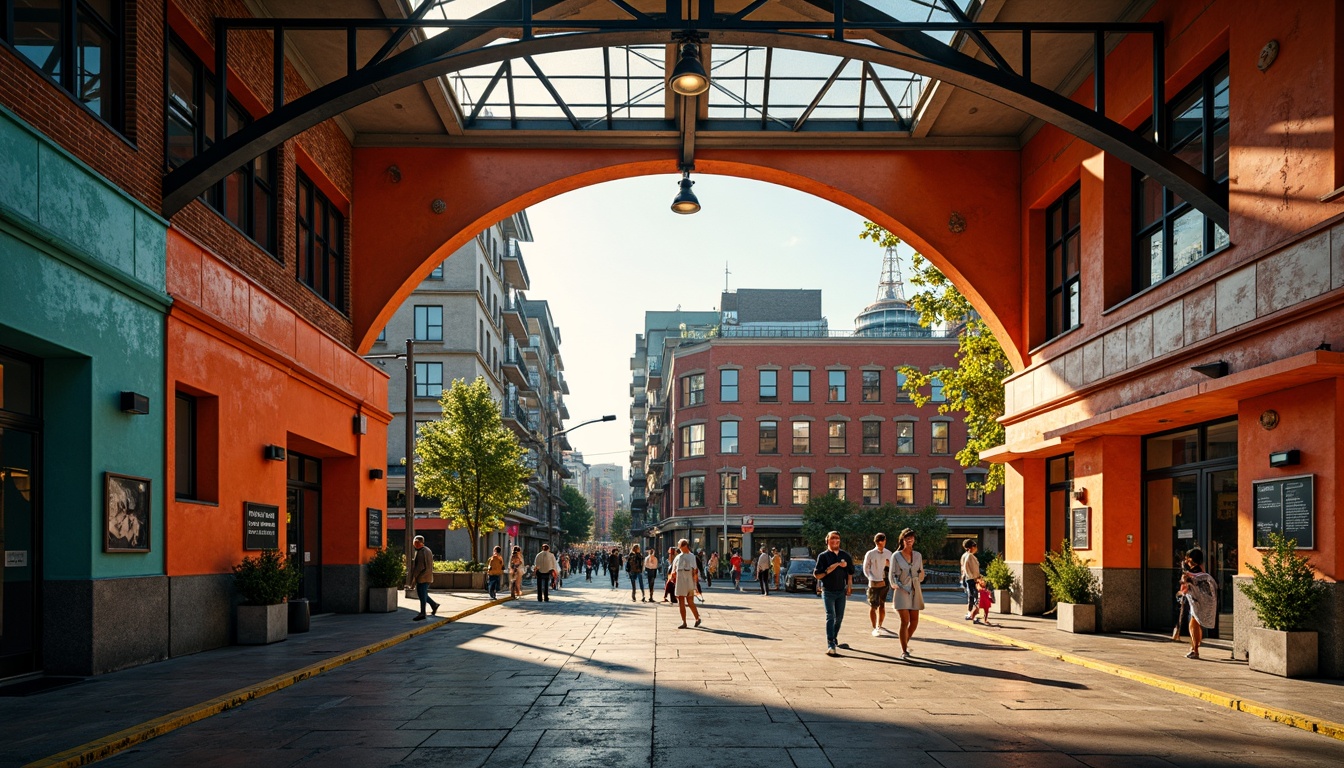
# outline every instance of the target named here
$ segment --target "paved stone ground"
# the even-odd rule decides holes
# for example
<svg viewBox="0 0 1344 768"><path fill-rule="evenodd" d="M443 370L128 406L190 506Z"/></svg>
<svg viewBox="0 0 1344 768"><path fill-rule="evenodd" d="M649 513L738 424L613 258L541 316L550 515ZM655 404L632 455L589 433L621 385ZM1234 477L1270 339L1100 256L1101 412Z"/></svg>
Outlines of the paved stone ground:
<svg viewBox="0 0 1344 768"><path fill-rule="evenodd" d="M927 623L916 636L913 661L901 661L897 639L870 637L865 604L854 598L841 639L853 647L837 660L823 656L822 603L816 596L710 592L703 628L681 630L675 607L630 602L628 592L595 582L562 591L546 606L529 600L506 604L124 752L105 764L145 766L380 766L397 764L447 766L731 766L735 768L883 764L905 768L1003 766L1339 766L1344 760L1343 743Z"/></svg>

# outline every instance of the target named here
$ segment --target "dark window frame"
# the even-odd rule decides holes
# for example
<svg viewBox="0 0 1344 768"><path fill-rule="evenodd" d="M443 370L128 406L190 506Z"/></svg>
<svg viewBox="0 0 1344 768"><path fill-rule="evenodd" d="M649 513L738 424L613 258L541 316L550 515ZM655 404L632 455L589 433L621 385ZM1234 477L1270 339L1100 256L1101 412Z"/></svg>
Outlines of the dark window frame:
<svg viewBox="0 0 1344 768"><path fill-rule="evenodd" d="M680 503L679 507L684 509L705 508L705 476L698 475L680 478Z"/></svg>
<svg viewBox="0 0 1344 768"><path fill-rule="evenodd" d="M841 421L831 421L827 423L827 453L830 455L842 455L847 453L847 422Z"/></svg>
<svg viewBox="0 0 1344 768"><path fill-rule="evenodd" d="M770 369L768 370L762 370L758 372L758 399L762 402L778 402L778 370ZM765 379L768 374L774 380L769 384L765 384ZM769 388L770 394L767 394L767 387Z"/></svg>
<svg viewBox="0 0 1344 768"><path fill-rule="evenodd" d="M951 475L948 473L930 473L930 479L931 501L932 506L951 506L951 496L950 492L951 482ZM943 488L938 488L937 484L940 480L945 484Z"/></svg>
<svg viewBox="0 0 1344 768"><path fill-rule="evenodd" d="M758 506L778 506L778 473L768 472L758 473ZM769 488L767 488L767 478L769 481Z"/></svg>
<svg viewBox="0 0 1344 768"><path fill-rule="evenodd" d="M896 479L895 484L895 504L899 506L914 506L914 488L916 475L913 473L905 473L899 472L895 474ZM905 488L901 487L903 482L909 486Z"/></svg>
<svg viewBox="0 0 1344 768"><path fill-rule="evenodd" d="M439 305L413 305L413 341L443 341L443 307ZM422 338L420 334L420 310L425 310L424 330L426 335ZM483 321L480 321L478 340L482 349L484 345L484 332ZM438 310L438 324L432 323L431 310ZM437 338L435 338L433 332L434 327L438 329Z"/></svg>
<svg viewBox="0 0 1344 768"><path fill-rule="evenodd" d="M740 435L740 425L738 421L729 420L719 422L720 430L720 446L719 453L726 455L735 455L739 454L741 450ZM726 442L730 437L732 441L731 450L728 450L728 446ZM728 435L724 430L731 425L732 434Z"/></svg>
<svg viewBox="0 0 1344 768"><path fill-rule="evenodd" d="M827 494L834 496L843 500L847 500L847 473L839 472L834 473L827 473ZM835 484L838 478L839 484Z"/></svg>
<svg viewBox="0 0 1344 768"><path fill-rule="evenodd" d="M740 377L739 372L735 369L726 369L720 371L720 402L738 402L739 394L739 385ZM731 376L732 380L731 385L726 379ZM729 391L731 388L731 397L729 397Z"/></svg>
<svg viewBox="0 0 1344 768"><path fill-rule="evenodd" d="M346 230L345 217L332 202L302 170L296 167L295 173L296 231L296 278L326 302L343 314L347 313L345 280L348 273L344 242Z"/></svg>
<svg viewBox="0 0 1344 768"><path fill-rule="evenodd" d="M804 506L811 501L811 473L793 473L791 476L791 503L795 506ZM800 501L799 497L800 491L805 497ZM804 481L800 488L798 480Z"/></svg>
<svg viewBox="0 0 1344 768"><path fill-rule="evenodd" d="M843 370L827 370L827 376L828 402L847 402L847 372ZM838 377L838 384L835 382Z"/></svg>
<svg viewBox="0 0 1344 768"><path fill-rule="evenodd" d="M443 378L442 374L443 366L442 362L423 362L417 361L415 364L416 368L415 377L415 398L439 398L443 390ZM429 394L429 388L434 384L428 380L430 370L437 370L438 378L437 385L440 392L433 394ZM425 375L423 382L420 374L423 369ZM421 369L421 365L426 367Z"/></svg>
<svg viewBox="0 0 1344 768"><path fill-rule="evenodd" d="M705 456L706 425L703 423L697 424L683 425L680 429L680 439L681 449L679 458L701 458ZM697 427L698 429L698 439L696 439Z"/></svg>
<svg viewBox="0 0 1344 768"><path fill-rule="evenodd" d="M861 504L868 506L879 506L881 503L881 472L865 472L861 474ZM874 480L874 485L870 488L868 484L870 480Z"/></svg>
<svg viewBox="0 0 1344 768"><path fill-rule="evenodd" d="M930 423L930 455L949 455L951 452L950 438L951 434L950 427L951 423L944 421L935 421ZM941 435L937 434L941 431Z"/></svg>
<svg viewBox="0 0 1344 768"><path fill-rule="evenodd" d="M57 74L50 73L20 50L14 39L17 22L14 2L6 2L0 8L0 42L14 54L15 58L61 90L77 105L129 142L126 112L127 75L125 5L124 0L109 0L112 19L105 18L84 0L61 0L59 10L61 35ZM81 23L86 23L107 37L111 44L108 59L113 66L107 83L112 95L99 99L100 109L96 110L79 96L77 85L79 50L78 42Z"/></svg>
<svg viewBox="0 0 1344 768"><path fill-rule="evenodd" d="M810 455L811 451L811 422L806 420L796 420L791 422L791 441L792 453L796 455ZM806 434L800 437L798 433L798 427L803 427ZM802 442L800 451L800 439Z"/></svg>
<svg viewBox="0 0 1344 768"><path fill-rule="evenodd" d="M681 386L682 406L685 407L701 405L705 403L704 386L704 374L692 374L681 377Z"/></svg>
<svg viewBox="0 0 1344 768"><path fill-rule="evenodd" d="M779 422L772 420L763 420L758 422L758 454L773 455L779 453L778 446L778 436Z"/></svg>
<svg viewBox="0 0 1344 768"><path fill-rule="evenodd" d="M1076 182L1046 209L1046 337L1050 340L1080 325L1081 284L1080 280L1081 248L1080 182Z"/></svg>
<svg viewBox="0 0 1344 768"><path fill-rule="evenodd" d="M861 372L861 401L864 403L881 403L881 371L876 371L866 370Z"/></svg>
<svg viewBox="0 0 1344 768"><path fill-rule="evenodd" d="M810 392L811 388L810 383L811 370L793 370L791 373L791 398L792 402L811 402L810 397ZM797 381L800 374L804 377L804 383L800 385ZM799 398L799 391L801 387L804 396Z"/></svg>
<svg viewBox="0 0 1344 768"><path fill-rule="evenodd" d="M199 488L199 414L198 399L194 396L180 391L175 393L174 407L175 454L174 461L174 494L177 499L194 500L198 498ZM183 411L184 406L187 411L184 419Z"/></svg>
<svg viewBox="0 0 1344 768"><path fill-rule="evenodd" d="M981 507L986 506L986 494L983 484L986 479L986 475L977 473L966 474L966 506L971 507Z"/></svg>
<svg viewBox="0 0 1344 768"><path fill-rule="evenodd" d="M866 455L881 455L881 422L877 421L865 421L861 423L861 454Z"/></svg>
<svg viewBox="0 0 1344 768"><path fill-rule="evenodd" d="M914 421L898 421L896 424L896 455L915 455L915 434L916 430ZM901 434L908 431L908 434Z"/></svg>

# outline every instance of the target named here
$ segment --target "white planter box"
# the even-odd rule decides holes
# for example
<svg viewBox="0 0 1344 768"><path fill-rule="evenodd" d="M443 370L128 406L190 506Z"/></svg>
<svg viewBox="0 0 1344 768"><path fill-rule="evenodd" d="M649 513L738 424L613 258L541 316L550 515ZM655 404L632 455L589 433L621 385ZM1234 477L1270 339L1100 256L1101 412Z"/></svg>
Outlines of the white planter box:
<svg viewBox="0 0 1344 768"><path fill-rule="evenodd" d="M1086 604L1057 603L1057 629L1073 633L1094 633L1096 629L1096 605Z"/></svg>
<svg viewBox="0 0 1344 768"><path fill-rule="evenodd" d="M1249 665L1251 669L1283 677L1313 677L1317 675L1319 666L1318 633L1314 631L1279 631L1256 627L1250 629L1248 640Z"/></svg>
<svg viewBox="0 0 1344 768"><path fill-rule="evenodd" d="M288 606L284 603L274 605L260 606L239 605L237 609L237 643L241 645L262 645L286 640L288 632Z"/></svg>
<svg viewBox="0 0 1344 768"><path fill-rule="evenodd" d="M991 609L991 613L1007 614L1011 614L1011 599L1012 591L1008 589L993 590L995 602Z"/></svg>
<svg viewBox="0 0 1344 768"><path fill-rule="evenodd" d="M395 612L398 607L398 588L369 588L368 593L368 610L372 613L386 613Z"/></svg>

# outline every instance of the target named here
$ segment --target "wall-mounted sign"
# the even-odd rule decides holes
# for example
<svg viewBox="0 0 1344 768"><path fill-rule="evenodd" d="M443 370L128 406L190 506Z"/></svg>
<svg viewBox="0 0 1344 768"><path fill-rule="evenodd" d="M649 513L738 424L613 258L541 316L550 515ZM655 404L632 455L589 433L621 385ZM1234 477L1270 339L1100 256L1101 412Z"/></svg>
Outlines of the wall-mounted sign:
<svg viewBox="0 0 1344 768"><path fill-rule="evenodd" d="M1090 507L1074 507L1071 511L1071 545L1073 549L1090 550L1091 515Z"/></svg>
<svg viewBox="0 0 1344 768"><path fill-rule="evenodd" d="M754 517L750 516L743 516L741 526L742 533L750 533L754 532Z"/></svg>
<svg viewBox="0 0 1344 768"><path fill-rule="evenodd" d="M276 506L245 502L244 507L244 550L279 549L279 508Z"/></svg>
<svg viewBox="0 0 1344 768"><path fill-rule="evenodd" d="M371 548L380 549L383 545L383 510L368 507L366 511L367 519L366 525L367 529L367 542L366 547Z"/></svg>
<svg viewBox="0 0 1344 768"><path fill-rule="evenodd" d="M506 532L508 537L513 538L518 538L520 531L520 526L517 524L511 524L507 526Z"/></svg>
<svg viewBox="0 0 1344 768"><path fill-rule="evenodd" d="M4 553L4 567L11 568L27 567L28 563L28 551L24 550L6 550Z"/></svg>
<svg viewBox="0 0 1344 768"><path fill-rule="evenodd" d="M1253 490L1255 545L1258 549L1269 547L1269 534L1282 533L1285 537L1296 540L1296 549L1314 549L1314 475L1297 476L1254 481Z"/></svg>

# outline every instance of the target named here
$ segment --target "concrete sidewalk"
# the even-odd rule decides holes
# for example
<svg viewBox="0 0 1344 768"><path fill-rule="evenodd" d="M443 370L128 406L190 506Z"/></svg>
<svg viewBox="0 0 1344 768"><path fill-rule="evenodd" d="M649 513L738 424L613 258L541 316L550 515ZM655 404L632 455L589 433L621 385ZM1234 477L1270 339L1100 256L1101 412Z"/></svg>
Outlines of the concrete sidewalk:
<svg viewBox="0 0 1344 768"><path fill-rule="evenodd" d="M230 646L90 678L72 685L20 697L0 697L0 767L19 766L220 696L425 626L437 619L413 622L419 601L401 594L399 611L386 614L332 614L313 617L310 632L292 635L284 642L263 646ZM490 601L485 592L432 593L440 604L437 621Z"/></svg>

